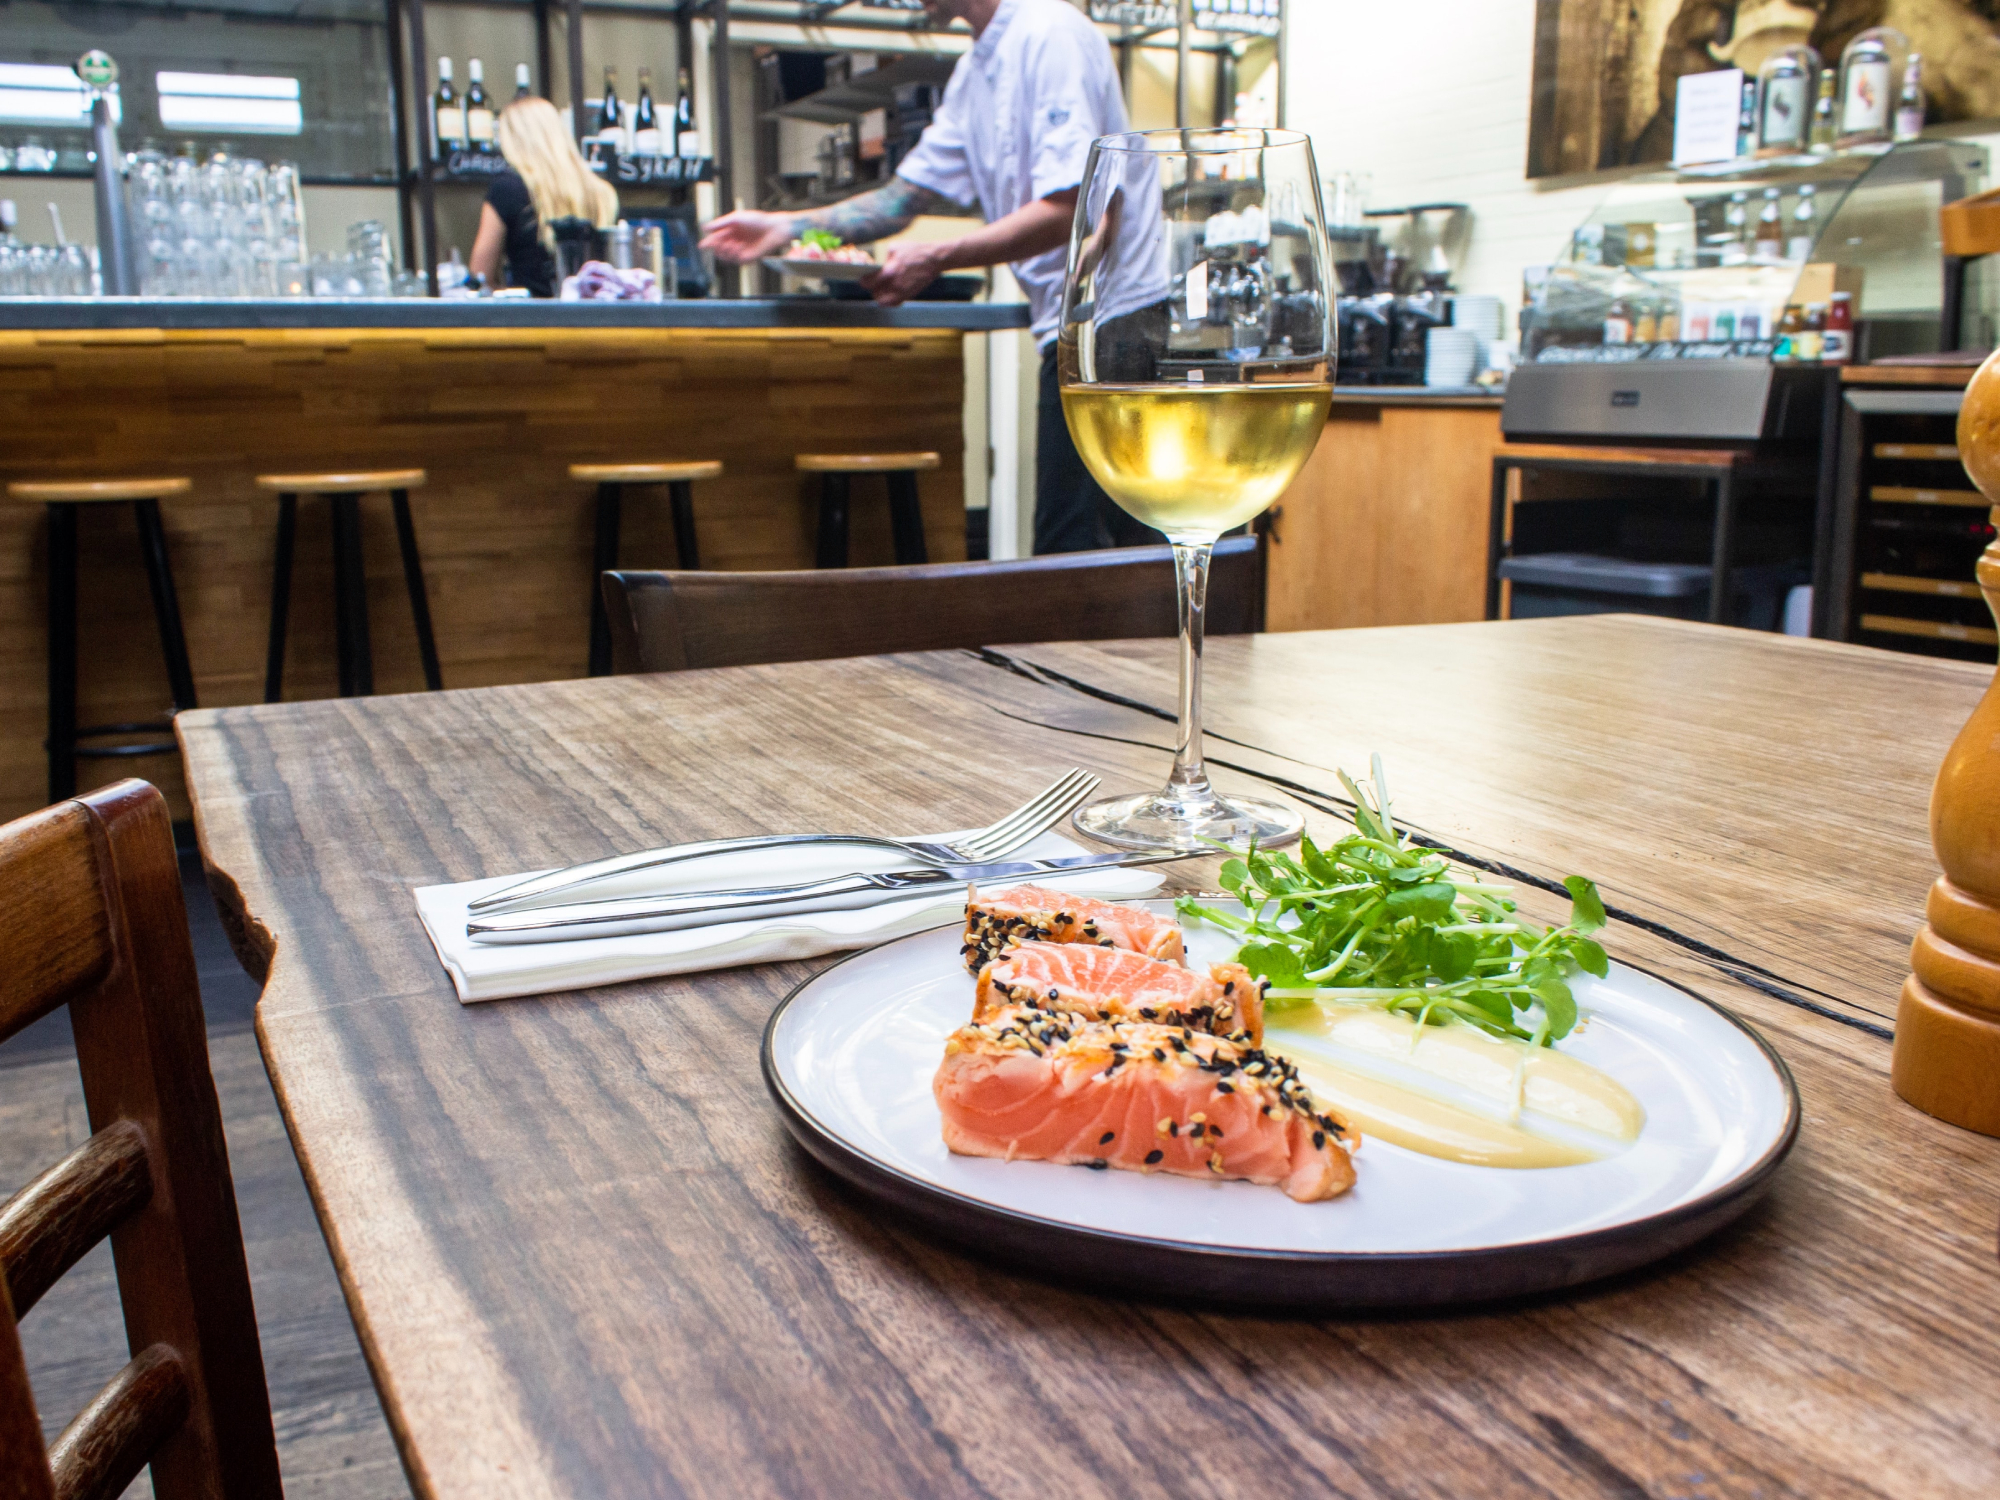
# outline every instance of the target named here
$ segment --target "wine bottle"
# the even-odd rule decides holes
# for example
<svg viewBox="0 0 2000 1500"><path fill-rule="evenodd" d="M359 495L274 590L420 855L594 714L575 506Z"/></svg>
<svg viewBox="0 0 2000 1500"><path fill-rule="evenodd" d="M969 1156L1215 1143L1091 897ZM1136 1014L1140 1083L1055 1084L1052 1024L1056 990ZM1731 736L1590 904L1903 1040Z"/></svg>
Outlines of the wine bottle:
<svg viewBox="0 0 2000 1500"><path fill-rule="evenodd" d="M433 146L436 159L445 160L454 149L462 149L465 143L466 113L453 85L453 66L450 58L441 56L438 60L439 83L433 102Z"/></svg>
<svg viewBox="0 0 2000 1500"><path fill-rule="evenodd" d="M658 156L661 152L662 139L657 120L651 89L649 68L641 68L638 73L639 89L634 115L633 154L641 156Z"/></svg>
<svg viewBox="0 0 2000 1500"><path fill-rule="evenodd" d="M516 100L532 96L531 74L530 67L526 62L517 63L515 71Z"/></svg>
<svg viewBox="0 0 2000 1500"><path fill-rule="evenodd" d="M607 65L605 69L605 86L598 112L599 120L597 138L605 145L615 150L624 150L622 107L616 92L616 69Z"/></svg>
<svg viewBox="0 0 2000 1500"><path fill-rule="evenodd" d="M469 61L469 80L465 103L465 132L469 149L479 154L490 154L494 149L495 127L495 114L483 84L483 65L480 59L474 58Z"/></svg>
<svg viewBox="0 0 2000 1500"><path fill-rule="evenodd" d="M674 113L674 151L679 157L698 157L703 154L699 132L695 120L690 89L690 73L685 66L678 71L678 89Z"/></svg>
<svg viewBox="0 0 2000 1500"><path fill-rule="evenodd" d="M1922 134L1925 120L1925 107L1922 83L1922 54L1912 52L1909 58L1902 84L1895 116L1894 139L1898 141L1914 140Z"/></svg>
<svg viewBox="0 0 2000 1500"><path fill-rule="evenodd" d="M1820 72L1810 128L1810 150L1815 154L1829 154L1834 151L1837 133L1836 74L1831 65Z"/></svg>

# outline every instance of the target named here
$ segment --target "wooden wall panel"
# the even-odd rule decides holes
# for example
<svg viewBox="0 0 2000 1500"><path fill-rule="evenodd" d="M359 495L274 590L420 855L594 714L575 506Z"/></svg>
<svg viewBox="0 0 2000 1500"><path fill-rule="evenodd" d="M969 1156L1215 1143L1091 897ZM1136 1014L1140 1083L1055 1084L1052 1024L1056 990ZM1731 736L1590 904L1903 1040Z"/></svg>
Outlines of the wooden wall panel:
<svg viewBox="0 0 2000 1500"><path fill-rule="evenodd" d="M1337 401L1315 453L1281 500L1276 541L1271 549L1267 617L1272 631L1472 621L1484 618L1491 456L1501 441L1497 408L1348 405Z"/></svg>
<svg viewBox="0 0 2000 1500"><path fill-rule="evenodd" d="M727 569L811 567L817 484L792 470L795 452L934 448L944 465L919 477L932 559L964 557L961 334L947 330L361 330L0 332L0 479L187 475L195 489L163 507L202 705L251 703L261 697L276 500L253 489L259 471L424 465L432 482L412 497L447 687L579 677L585 669L593 491L566 478L572 461L721 458L726 475L694 487L703 565ZM81 516L82 714L86 723L143 718L163 711L167 691L129 507L104 505ZM18 816L45 801L45 512L0 499L0 818ZM302 501L286 683L288 698L334 693L330 536L325 505ZM416 691L422 682L386 498L363 500L377 689ZM622 560L632 566L673 566L675 552L663 492L628 491ZM882 481L855 481L852 559L858 565L893 561ZM178 765L170 758L84 764L85 787L131 773L157 781L186 816Z"/></svg>

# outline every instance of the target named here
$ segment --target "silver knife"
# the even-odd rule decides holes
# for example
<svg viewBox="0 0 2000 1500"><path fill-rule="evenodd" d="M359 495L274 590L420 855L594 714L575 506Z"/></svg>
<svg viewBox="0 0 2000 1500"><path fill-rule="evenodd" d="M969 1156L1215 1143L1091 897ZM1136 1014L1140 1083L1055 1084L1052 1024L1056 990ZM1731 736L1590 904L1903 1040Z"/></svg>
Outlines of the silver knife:
<svg viewBox="0 0 2000 1500"><path fill-rule="evenodd" d="M1203 856L1210 851L1162 851L948 866L845 876L798 884L625 898L543 907L525 911L471 916L466 929L469 939L489 944L561 941L678 930L723 922L861 908L933 895L941 888L964 883L1137 867Z"/></svg>

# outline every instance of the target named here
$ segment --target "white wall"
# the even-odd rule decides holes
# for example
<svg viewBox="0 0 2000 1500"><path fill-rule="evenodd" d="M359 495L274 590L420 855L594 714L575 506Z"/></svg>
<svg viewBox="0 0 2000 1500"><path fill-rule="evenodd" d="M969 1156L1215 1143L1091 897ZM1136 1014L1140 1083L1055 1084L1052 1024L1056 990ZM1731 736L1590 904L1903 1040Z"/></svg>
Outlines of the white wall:
<svg viewBox="0 0 2000 1500"><path fill-rule="evenodd" d="M1592 173L1529 181L1525 178L1535 0L1401 0L1391 6L1354 0L1316 0L1288 7L1286 124L1311 133L1322 176L1344 170L1372 173L1370 206L1390 207L1425 201L1466 202L1473 210L1471 236L1459 286L1464 292L1499 294L1510 309L1520 304L1522 268L1550 262L1621 173ZM1971 137L2000 159L2000 135Z"/></svg>

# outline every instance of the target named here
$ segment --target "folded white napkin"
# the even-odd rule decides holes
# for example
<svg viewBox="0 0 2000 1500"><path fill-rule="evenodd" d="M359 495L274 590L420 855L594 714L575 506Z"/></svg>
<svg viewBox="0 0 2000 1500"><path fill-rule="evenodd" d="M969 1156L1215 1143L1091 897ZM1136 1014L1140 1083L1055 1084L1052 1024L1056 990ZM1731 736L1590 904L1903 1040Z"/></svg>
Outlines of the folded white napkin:
<svg viewBox="0 0 2000 1500"><path fill-rule="evenodd" d="M541 872L525 873L415 890L420 917L462 1003L524 996L748 964L805 958L867 946L952 921L962 913L966 893L961 885L871 908L747 920L669 932L529 944L484 944L466 936L469 902ZM542 903L802 882L854 872L875 873L910 867L911 860L892 851L852 846L809 846L747 852L703 858L605 881ZM990 883L984 890L1031 883L1107 899L1128 899L1153 893L1164 881L1154 868L1141 867ZM1057 834L1044 834L1008 858L1023 860L1068 857L1092 852Z"/></svg>

